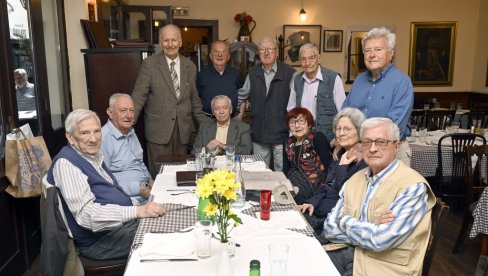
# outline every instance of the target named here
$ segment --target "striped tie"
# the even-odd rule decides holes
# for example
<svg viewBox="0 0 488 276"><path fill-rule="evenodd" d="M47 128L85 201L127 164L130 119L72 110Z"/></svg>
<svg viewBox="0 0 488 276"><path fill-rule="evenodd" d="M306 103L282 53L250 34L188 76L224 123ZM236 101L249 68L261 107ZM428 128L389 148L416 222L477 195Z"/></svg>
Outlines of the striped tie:
<svg viewBox="0 0 488 276"><path fill-rule="evenodd" d="M170 64L170 72L173 82L173 83L175 90L177 99L181 98L180 97L180 88L179 83L178 76L174 67L175 63L173 60Z"/></svg>

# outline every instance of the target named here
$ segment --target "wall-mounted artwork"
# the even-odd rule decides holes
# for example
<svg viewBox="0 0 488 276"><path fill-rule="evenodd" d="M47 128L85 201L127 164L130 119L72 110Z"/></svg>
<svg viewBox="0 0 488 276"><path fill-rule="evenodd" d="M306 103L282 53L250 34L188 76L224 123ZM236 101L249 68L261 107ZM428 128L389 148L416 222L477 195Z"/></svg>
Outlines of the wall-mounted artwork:
<svg viewBox="0 0 488 276"><path fill-rule="evenodd" d="M415 86L452 86L456 39L456 32L457 22L412 22L411 27L409 74Z"/></svg>
<svg viewBox="0 0 488 276"><path fill-rule="evenodd" d="M283 36L285 40L284 62L291 65L296 67L300 66L299 57L299 50L302 45L306 43L311 43L315 44L320 54L321 49L322 31L322 25L283 25Z"/></svg>
<svg viewBox="0 0 488 276"><path fill-rule="evenodd" d="M326 52L342 52L343 32L342 30L324 30L323 51Z"/></svg>

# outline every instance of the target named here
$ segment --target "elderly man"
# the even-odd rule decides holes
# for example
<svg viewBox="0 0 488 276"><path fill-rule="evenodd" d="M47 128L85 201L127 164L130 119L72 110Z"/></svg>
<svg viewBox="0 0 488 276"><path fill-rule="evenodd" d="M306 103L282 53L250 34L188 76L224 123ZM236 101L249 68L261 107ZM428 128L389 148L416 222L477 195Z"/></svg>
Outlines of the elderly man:
<svg viewBox="0 0 488 276"><path fill-rule="evenodd" d="M418 173L395 158L399 147L399 127L388 118L369 118L362 123L360 133L364 159L369 167L362 170L353 175L345 184L340 193L340 199L325 221L324 226L325 238L335 243L346 243L348 247L328 252L331 259L342 275L410 275L421 275L423 261L430 236L431 210L435 203L435 197L427 181Z"/></svg>
<svg viewBox="0 0 488 276"><path fill-rule="evenodd" d="M197 88L203 107L203 112L209 117L214 117L210 101L217 95L226 95L231 99L233 112L237 111L238 97L238 89L242 87L243 81L239 71L226 65L230 58L229 46L226 42L220 41L216 41L211 44L210 59L212 64L200 71L197 76Z"/></svg>
<svg viewBox="0 0 488 276"><path fill-rule="evenodd" d="M303 71L294 77L287 109L289 111L297 106L306 108L312 113L315 123L316 130L322 132L330 142L335 139L335 134L332 128L332 122L334 117L341 108L346 97L341 78L339 74L320 65L320 53L315 45L311 43L306 43L300 47L299 58Z"/></svg>
<svg viewBox="0 0 488 276"><path fill-rule="evenodd" d="M16 90L16 94L18 109L20 111L29 111L36 110L35 88L33 84L28 82L27 73L25 69L20 68L15 70L14 69L15 86Z"/></svg>
<svg viewBox="0 0 488 276"><path fill-rule="evenodd" d="M65 122L66 134L69 144L63 148L54 158L51 166L48 171L48 182L56 186L60 195L68 225L80 254L89 258L101 260L127 257L138 225L136 218L163 216L166 211L160 204L151 202L141 206L133 206L134 203L118 184L116 179L104 164L103 157L99 152L101 141L101 126L98 116L92 111L81 109L70 112Z"/></svg>
<svg viewBox="0 0 488 276"><path fill-rule="evenodd" d="M289 134L288 127L285 122L285 117L287 112L286 108L290 94L290 82L295 71L292 67L277 60L278 54L278 45L275 39L268 37L263 37L258 44L261 64L251 68L247 77L244 85L239 91L239 102L249 99L251 106L251 137L253 149L253 153L261 155L270 169L272 156L275 171L282 171L283 165L283 145Z"/></svg>
<svg viewBox="0 0 488 276"><path fill-rule="evenodd" d="M153 176L157 173L156 158L161 155L186 154L191 134L195 128L191 115L201 124L210 120L202 113L202 107L195 84L196 80L196 68L192 61L183 56L179 55L178 51L182 45L181 33L179 27L169 24L160 29L159 39L163 52L150 56L143 61L132 93L135 105L135 118L137 118L144 107L144 114L145 134L148 152L148 158L149 170Z"/></svg>
<svg viewBox="0 0 488 276"><path fill-rule="evenodd" d="M251 152L251 147L250 126L235 119L231 119L232 107L230 98L225 95L219 95L214 97L211 103L213 115L215 116L216 121L200 125L199 131L195 140L194 147L194 152L201 152L202 147L206 147L212 151L216 149L220 151L224 150L226 145L235 145L235 154L241 155L250 154Z"/></svg>
<svg viewBox="0 0 488 276"><path fill-rule="evenodd" d="M105 164L115 177L119 184L130 197L133 197L141 203L145 203L149 196L153 181L146 166L143 161L143 150L132 126L134 121L134 102L129 94L116 93L110 97L107 112L109 119L106 124L102 127L102 141L101 150L103 154Z"/></svg>
<svg viewBox="0 0 488 276"><path fill-rule="evenodd" d="M392 62L396 40L396 35L385 28L381 27L370 30L361 40L364 57L364 62L368 70L360 75L356 78L346 99L342 107L355 107L363 111L367 118L376 117L384 117L392 119L400 128L400 138L401 144L399 149L397 158L405 162L405 164L410 165L411 151L406 138L411 132L408 124L413 105L413 87L410 77L398 70Z"/></svg>

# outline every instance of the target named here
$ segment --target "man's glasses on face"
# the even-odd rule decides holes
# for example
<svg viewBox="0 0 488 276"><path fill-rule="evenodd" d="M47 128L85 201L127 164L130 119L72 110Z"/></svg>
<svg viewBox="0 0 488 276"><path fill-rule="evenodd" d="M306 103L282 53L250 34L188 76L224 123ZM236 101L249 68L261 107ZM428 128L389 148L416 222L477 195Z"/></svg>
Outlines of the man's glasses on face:
<svg viewBox="0 0 488 276"><path fill-rule="evenodd" d="M278 49L276 48L271 48L267 47L269 48L261 48L259 49L259 53L263 54L264 53L268 52L269 53L273 53Z"/></svg>
<svg viewBox="0 0 488 276"><path fill-rule="evenodd" d="M308 121L304 118L300 118L296 120L290 120L289 123L288 123L290 127L296 126L297 122L299 125L303 125Z"/></svg>
<svg viewBox="0 0 488 276"><path fill-rule="evenodd" d="M383 52L386 49L382 47L377 47L375 48L365 48L363 52L363 54L367 56L368 55L374 52L375 54L379 54Z"/></svg>
<svg viewBox="0 0 488 276"><path fill-rule="evenodd" d="M310 62L314 62L317 58L317 56L315 55L313 55L309 57L302 57L299 59L301 63L306 63L307 61Z"/></svg>
<svg viewBox="0 0 488 276"><path fill-rule="evenodd" d="M395 142L398 140L391 140L381 139L371 140L367 139L360 142L363 148L371 148L373 144L374 143L377 148L383 149L387 147L390 142L394 143Z"/></svg>

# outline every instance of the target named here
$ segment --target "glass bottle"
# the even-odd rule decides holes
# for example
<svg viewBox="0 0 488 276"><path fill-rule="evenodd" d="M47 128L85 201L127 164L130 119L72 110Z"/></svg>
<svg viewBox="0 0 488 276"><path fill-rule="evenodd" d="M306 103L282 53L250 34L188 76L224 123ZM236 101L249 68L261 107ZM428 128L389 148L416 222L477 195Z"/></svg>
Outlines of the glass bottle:
<svg viewBox="0 0 488 276"><path fill-rule="evenodd" d="M241 162L240 156L235 156L235 167L234 167L236 182L240 182L241 185L239 189L238 187L236 190L237 199L236 200L232 202L232 206L238 208L244 207L245 203L246 192L243 179L242 177Z"/></svg>
<svg viewBox="0 0 488 276"><path fill-rule="evenodd" d="M249 276L260 276L260 261L258 260L251 260L250 265L250 267Z"/></svg>

